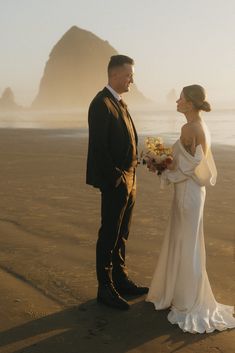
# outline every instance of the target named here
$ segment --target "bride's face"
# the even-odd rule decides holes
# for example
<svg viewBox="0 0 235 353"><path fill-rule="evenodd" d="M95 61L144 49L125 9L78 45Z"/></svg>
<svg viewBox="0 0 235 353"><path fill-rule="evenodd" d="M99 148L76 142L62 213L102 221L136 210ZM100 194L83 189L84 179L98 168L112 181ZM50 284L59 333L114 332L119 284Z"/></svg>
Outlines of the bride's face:
<svg viewBox="0 0 235 353"><path fill-rule="evenodd" d="M193 106L192 108L192 103L188 101L185 99L183 91L182 91L180 95L180 98L176 101L177 105L177 111L184 114L192 110Z"/></svg>

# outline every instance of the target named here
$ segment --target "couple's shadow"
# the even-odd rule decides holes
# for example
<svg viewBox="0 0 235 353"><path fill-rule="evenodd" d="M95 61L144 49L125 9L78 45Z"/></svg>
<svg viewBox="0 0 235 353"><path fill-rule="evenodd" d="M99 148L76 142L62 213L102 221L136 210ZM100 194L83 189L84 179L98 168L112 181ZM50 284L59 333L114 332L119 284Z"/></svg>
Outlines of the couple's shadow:
<svg viewBox="0 0 235 353"><path fill-rule="evenodd" d="M175 325L171 325L167 319L168 310L160 311L155 311L152 304L146 302L142 300L132 304L130 310L123 312L97 304L95 300L91 300L77 307L73 307L29 322L0 333L0 352L31 353L124 353L132 349L136 349L140 352L141 346L145 344L149 345L149 351L159 352L158 347L167 346L169 352L176 352L186 347L191 344L206 338L206 335L199 335L185 334ZM152 344L152 350L150 348Z"/></svg>

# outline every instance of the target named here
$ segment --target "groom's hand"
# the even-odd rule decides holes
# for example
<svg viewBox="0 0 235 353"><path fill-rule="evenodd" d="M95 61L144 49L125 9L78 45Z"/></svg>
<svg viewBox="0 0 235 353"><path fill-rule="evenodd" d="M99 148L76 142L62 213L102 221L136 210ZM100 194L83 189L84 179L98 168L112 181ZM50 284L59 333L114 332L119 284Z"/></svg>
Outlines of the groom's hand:
<svg viewBox="0 0 235 353"><path fill-rule="evenodd" d="M120 184L122 180L122 175L116 180L115 187L116 189Z"/></svg>

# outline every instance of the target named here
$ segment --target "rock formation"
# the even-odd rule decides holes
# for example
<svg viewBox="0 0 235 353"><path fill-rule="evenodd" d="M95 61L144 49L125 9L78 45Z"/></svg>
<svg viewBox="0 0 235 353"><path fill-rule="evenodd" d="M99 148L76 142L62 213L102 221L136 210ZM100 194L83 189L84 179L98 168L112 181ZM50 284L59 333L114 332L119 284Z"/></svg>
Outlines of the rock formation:
<svg viewBox="0 0 235 353"><path fill-rule="evenodd" d="M11 88L9 87L7 87L3 92L2 96L0 99L0 110L3 111L12 111L21 110L22 108L16 102L15 104L15 99L14 94Z"/></svg>
<svg viewBox="0 0 235 353"><path fill-rule="evenodd" d="M68 30L54 47L51 52L48 60L46 64L43 76L41 80L38 94L31 106L36 109L61 109L82 107L86 107L97 92L105 86L107 82L107 65L109 60L112 55L118 54L116 50L106 41L99 38L90 32L74 26ZM135 85L132 85L132 89L127 98L129 102L137 102L141 104L149 102L136 87Z"/></svg>

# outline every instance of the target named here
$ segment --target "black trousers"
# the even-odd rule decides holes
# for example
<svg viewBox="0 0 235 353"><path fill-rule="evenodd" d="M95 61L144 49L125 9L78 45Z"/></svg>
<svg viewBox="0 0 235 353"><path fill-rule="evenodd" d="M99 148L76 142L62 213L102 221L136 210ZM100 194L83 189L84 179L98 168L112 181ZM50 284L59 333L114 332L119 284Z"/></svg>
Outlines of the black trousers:
<svg viewBox="0 0 235 353"><path fill-rule="evenodd" d="M136 196L136 179L135 170L131 170L130 172L125 172L121 182L118 187L101 190L101 226L99 231L96 249L96 263L97 277L99 284L107 284L112 282L117 283L121 283L128 275L125 263L125 254L126 242L129 235L132 215Z"/></svg>

